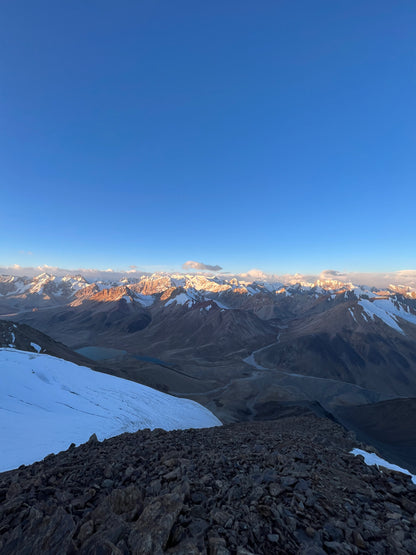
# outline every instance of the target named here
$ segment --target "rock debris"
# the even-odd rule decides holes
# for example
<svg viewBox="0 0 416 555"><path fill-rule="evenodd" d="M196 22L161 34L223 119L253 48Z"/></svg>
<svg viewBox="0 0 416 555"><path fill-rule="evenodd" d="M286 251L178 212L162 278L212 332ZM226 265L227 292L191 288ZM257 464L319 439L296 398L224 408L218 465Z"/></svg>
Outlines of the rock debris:
<svg viewBox="0 0 416 555"><path fill-rule="evenodd" d="M311 414L265 422L238 423L210 429L166 432L162 430L144 430L119 436L100 443L95 439L26 467L0 474L0 551L2 555L12 554L155 555L165 553L184 555L202 554L215 555L304 554L399 554L416 553L416 487L406 475L365 465L362 458L351 455L349 451L358 444L352 435L332 421Z"/></svg>

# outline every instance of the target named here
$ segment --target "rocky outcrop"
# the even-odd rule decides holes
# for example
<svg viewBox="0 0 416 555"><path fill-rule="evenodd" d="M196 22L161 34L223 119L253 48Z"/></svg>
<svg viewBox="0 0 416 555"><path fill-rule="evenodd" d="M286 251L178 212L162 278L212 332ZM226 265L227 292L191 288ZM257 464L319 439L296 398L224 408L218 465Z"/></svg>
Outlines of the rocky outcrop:
<svg viewBox="0 0 416 555"><path fill-rule="evenodd" d="M5 554L53 553L110 554L181 554L240 555L282 553L322 554L327 553L416 553L416 488L405 475L366 466L361 458L348 453L356 443L353 437L335 423L310 415L275 421L234 424L219 428L170 432L145 430L99 442L93 436L88 443L48 457L44 461L0 475L0 553Z"/></svg>

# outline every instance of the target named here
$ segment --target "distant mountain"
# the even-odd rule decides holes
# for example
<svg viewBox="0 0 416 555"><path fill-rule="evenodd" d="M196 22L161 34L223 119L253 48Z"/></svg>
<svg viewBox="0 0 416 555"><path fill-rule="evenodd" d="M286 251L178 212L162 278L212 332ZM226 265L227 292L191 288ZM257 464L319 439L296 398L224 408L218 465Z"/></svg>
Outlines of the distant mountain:
<svg viewBox="0 0 416 555"><path fill-rule="evenodd" d="M312 283L286 283L249 282L203 275L157 274L133 280L125 277L118 282L89 282L81 276L56 277L47 273L31 279L5 276L0 277L0 309L5 317L32 325L75 349L93 344L124 349L131 353L142 352L159 356L172 353L175 358L181 351L213 360L244 350L248 352L270 344L258 360L268 368L277 367L320 377L333 377L364 384L373 380L356 376L357 370L367 365L379 369L392 364L396 366L403 382L415 364L414 343L416 339L416 292L397 286L382 290L329 280ZM302 363L304 352L308 358Z"/></svg>
<svg viewBox="0 0 416 555"><path fill-rule="evenodd" d="M414 309L414 300L398 295L382 295L372 292L355 290L350 292L317 297L316 302L300 316L288 320L287 328L282 330L278 341L257 355L256 361L267 368L278 368L285 371L323 378L340 380L378 391L400 395L416 394L416 313Z"/></svg>
<svg viewBox="0 0 416 555"><path fill-rule="evenodd" d="M76 306L87 300L106 301L124 299L148 306L163 295L170 297L170 293L181 287L191 299L201 301L213 299L222 304L222 308L250 308L258 311L263 303L269 304L273 298L280 303L283 298L302 295L310 300L321 296L348 293L360 296L364 295L384 297L394 297L398 295L409 300L416 300L416 291L407 286L392 284L387 290L380 290L374 287L362 287L336 280L318 280L312 283L290 279L287 283L230 279L223 277L192 274L155 274L138 278L125 277L117 281L89 281L81 275L70 275L59 277L47 273L43 273L35 277L28 278L6 275L0 276L0 306L2 311L31 310L72 303Z"/></svg>
<svg viewBox="0 0 416 555"><path fill-rule="evenodd" d="M39 306L48 306L65 302L74 296L79 291L89 286L88 282L81 276L67 276L59 278L47 273L43 273L33 278L28 278L12 276L0 276L0 299L10 301L11 308L36 308Z"/></svg>

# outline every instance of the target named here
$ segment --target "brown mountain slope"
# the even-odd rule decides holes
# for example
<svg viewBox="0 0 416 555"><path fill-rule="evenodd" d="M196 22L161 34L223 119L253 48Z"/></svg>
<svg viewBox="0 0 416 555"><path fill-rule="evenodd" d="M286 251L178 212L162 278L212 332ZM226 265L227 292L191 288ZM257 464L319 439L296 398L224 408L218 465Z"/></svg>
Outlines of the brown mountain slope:
<svg viewBox="0 0 416 555"><path fill-rule="evenodd" d="M247 350L254 349L264 345L276 338L276 329L269 323L262 320L249 311L239 310L223 310L214 302L195 302L191 308L181 305L159 306L152 311L152 321L147 328L136 333L137 347L158 355L173 352L177 356L182 351L190 356L201 357L211 360L222 358L242 349Z"/></svg>
<svg viewBox="0 0 416 555"><path fill-rule="evenodd" d="M163 301L158 301L150 308L145 308L138 302L128 302L123 298L116 300L103 300L110 295L100 293L95 300L87 300L80 304L54 309L23 313L17 316L18 320L34 326L75 348L91 345L108 346L126 350L131 353L144 353L163 358L173 353L177 356L205 356L208 360L220 358L242 349L248 350L257 348L271 342L276 336L276 331L272 324L262 320L249 311L239 310L223 310L212 301L194 302L191 306L174 303L166 306Z"/></svg>
<svg viewBox="0 0 416 555"><path fill-rule="evenodd" d="M28 324L39 329L60 341L65 342L73 348L90 345L98 345L107 346L109 341L115 344L120 337L128 336L133 331L147 326L151 319L149 313L138 303L128 303L123 299L113 301L104 302L88 300L76 306L68 305L64 307L47 309L34 312L26 312L16 315L15 319Z"/></svg>
<svg viewBox="0 0 416 555"><path fill-rule="evenodd" d="M277 342L257 355L255 360L268 368L275 368L289 372L352 383L387 394L399 396L416 396L416 326L405 322L400 323L405 333L400 333L378 319L368 320L360 319L361 309L356 303L345 303L335 305L327 311L291 321L287 329L283 329ZM355 315L350 314L354 308Z"/></svg>
<svg viewBox="0 0 416 555"><path fill-rule="evenodd" d="M50 338L50 337L36 329L24 324L20 324L10 321L0 320L0 347L10 347L30 352L38 352L51 355L60 358L82 365L87 365L92 362L88 359L77 354L65 345Z"/></svg>
<svg viewBox="0 0 416 555"><path fill-rule="evenodd" d="M115 375L121 377L125 377L122 372L114 368L110 368L104 364L98 363L77 353L64 344L54 340L50 337L42 332L28 325L4 320L0 320L0 347L7 348L14 348L25 351L46 354L66 360L82 366L86 366L94 370Z"/></svg>

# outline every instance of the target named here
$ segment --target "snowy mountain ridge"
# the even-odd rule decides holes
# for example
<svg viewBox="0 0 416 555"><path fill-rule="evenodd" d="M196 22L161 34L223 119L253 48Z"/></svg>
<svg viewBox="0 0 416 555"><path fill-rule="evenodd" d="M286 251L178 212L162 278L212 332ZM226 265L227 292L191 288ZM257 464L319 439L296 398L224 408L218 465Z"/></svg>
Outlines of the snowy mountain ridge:
<svg viewBox="0 0 416 555"><path fill-rule="evenodd" d="M286 292L304 292L329 293L349 291L354 291L357 296L363 294L370 294L381 290L374 287L354 284L337 280L319 279L313 282L291 279L286 282L270 282L194 274L178 274L156 273L149 276L134 278L127 276L119 280L88 280L83 276L69 274L63 277L59 277L52 274L43 273L31 278L8 275L0 275L0 296L16 296L26 294L75 296L77 292L95 285L95 291L124 286L132 286L143 295L152 295L163 292L170 288L176 288L181 287L198 291L212 293L234 292L252 295L264 292L282 293ZM383 292L388 295L400 294L410 298L416 298L416 291L410 287L397 284L392 284Z"/></svg>
<svg viewBox="0 0 416 555"><path fill-rule="evenodd" d="M291 278L288 283L260 281L195 274L157 273L136 278L128 276L116 281L89 281L81 275L67 275L62 278L45 272L33 278L25 278L5 275L0 277L0 314L9 317L18 313L63 307L77 309L83 306L96 307L105 303L124 303L142 310L148 310L155 306L161 308L181 307L185 309L206 308L207 303L223 311L229 309L249 310L263 318L268 309L270 318L280 313L281 309L301 314L305 311L314 310L314 306L324 300L329 307L344 303L354 322L364 325L376 318L399 333L404 334L400 320L416 325L416 292L407 287L396 285L383 289L341 281L337 279L319 279L314 282L308 282Z"/></svg>

